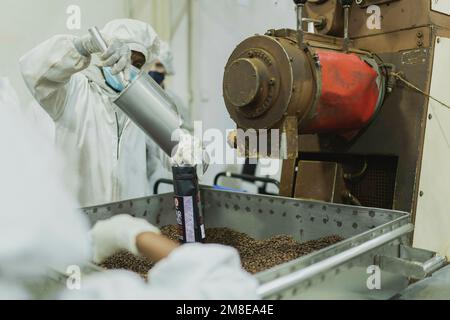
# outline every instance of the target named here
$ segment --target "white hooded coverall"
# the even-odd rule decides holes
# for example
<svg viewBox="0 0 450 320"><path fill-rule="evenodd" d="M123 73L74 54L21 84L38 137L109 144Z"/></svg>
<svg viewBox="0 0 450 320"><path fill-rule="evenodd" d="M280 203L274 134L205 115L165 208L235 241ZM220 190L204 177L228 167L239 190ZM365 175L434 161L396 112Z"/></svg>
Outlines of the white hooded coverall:
<svg viewBox="0 0 450 320"><path fill-rule="evenodd" d="M74 36L66 35L58 35L44 42L20 59L21 72L28 87L36 99L55 122L55 132L56 147L66 155L67 170L73 170L78 173L80 179L78 198L82 206L89 206L147 196L150 192L147 182L146 155L146 135L124 115L113 102L117 94L106 85L101 69L97 66L91 64L91 59L81 55L73 44ZM131 50L142 52L145 56L147 61L151 61L153 55L158 53L159 41L157 34L148 24L136 20L122 19L109 22L102 31L104 35L124 41L129 45Z"/></svg>
<svg viewBox="0 0 450 320"><path fill-rule="evenodd" d="M47 275L49 266L65 270L66 266L79 264L85 261L91 256L88 238L89 225L86 218L77 209L78 205L71 191L73 176L62 167L59 155L53 152L54 148L45 137L37 133L38 129L29 118L23 116L18 98L8 79L0 77L0 146L4 151L0 159L0 192L2 196L2 208L0 212L0 299L34 299L36 293L30 291L29 285L36 283Z"/></svg>
<svg viewBox="0 0 450 320"><path fill-rule="evenodd" d="M135 299L257 299L256 290L258 283L254 278L241 269L239 256L236 250L222 246L194 244L180 247L160 262L151 270L149 283L144 282L138 275L125 271L109 271L81 278L81 290L64 290L60 292L48 292L46 280L50 267L65 273L68 267L83 266L92 255L87 217L83 215L71 191L72 172L64 170L61 159L47 139L35 133L37 128L20 113L21 108L16 94L8 80L0 77L0 147L5 151L0 158L0 192L2 196L2 209L0 215L0 300L7 299L116 299L120 300Z"/></svg>

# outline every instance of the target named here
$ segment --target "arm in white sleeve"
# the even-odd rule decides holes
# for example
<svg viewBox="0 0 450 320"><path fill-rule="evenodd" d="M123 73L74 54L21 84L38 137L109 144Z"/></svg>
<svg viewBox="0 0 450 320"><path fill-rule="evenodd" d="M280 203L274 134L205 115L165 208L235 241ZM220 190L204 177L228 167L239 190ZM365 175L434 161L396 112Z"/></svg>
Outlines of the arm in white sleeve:
<svg viewBox="0 0 450 320"><path fill-rule="evenodd" d="M257 295L258 282L254 277L242 269L240 259L237 251L232 248L219 245L210 245L193 244L182 246L172 252L168 257L157 264L149 273L149 283L152 290L169 293L171 293L173 299L212 300L255 300L259 299Z"/></svg>
<svg viewBox="0 0 450 320"><path fill-rule="evenodd" d="M110 270L83 277L80 290L64 290L57 295L57 299L64 300L155 300L162 299L157 292L154 292L137 274L123 270Z"/></svg>
<svg viewBox="0 0 450 320"><path fill-rule="evenodd" d="M70 82L73 75L85 69L89 66L91 59L80 54L75 47L73 42L76 37L67 35L59 35L51 38L38 46L22 57L19 62L22 75L29 89L35 98L53 119L56 120L63 114L67 99L70 95Z"/></svg>
<svg viewBox="0 0 450 320"><path fill-rule="evenodd" d="M59 298L72 300L76 299L99 300L232 300L258 300L257 291L258 284L257 280L241 268L240 259L236 250L226 246L193 244L182 246L175 250L165 259L159 262L149 273L149 283L146 283L135 274L125 271L117 270L96 274L83 281L81 291L64 291Z"/></svg>

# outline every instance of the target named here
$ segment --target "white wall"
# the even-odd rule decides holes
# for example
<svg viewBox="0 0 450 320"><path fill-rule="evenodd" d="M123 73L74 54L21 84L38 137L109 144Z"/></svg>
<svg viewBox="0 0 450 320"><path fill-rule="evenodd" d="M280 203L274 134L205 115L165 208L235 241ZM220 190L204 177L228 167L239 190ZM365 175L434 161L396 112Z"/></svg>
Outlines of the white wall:
<svg viewBox="0 0 450 320"><path fill-rule="evenodd" d="M94 1L84 0L1 0L0 17L0 75L9 77L18 92L22 104L27 105L32 98L21 78L18 65L18 60L22 55L35 46L53 35L62 33L79 35L85 33L89 27L96 25L101 27L111 19L128 17L128 5L126 0L98 0ZM68 16L66 12L68 5L78 5L81 10L81 30L68 30L66 26Z"/></svg>
<svg viewBox="0 0 450 320"><path fill-rule="evenodd" d="M223 130L235 128L235 124L230 118L226 110L222 95L222 81L224 68L229 57L237 44L246 38L257 33L264 34L268 29L277 28L295 28L296 21L293 2L288 0L193 0L193 53L194 57L193 66L194 73L192 76L194 89L193 94L193 118L203 121L205 129L210 128L216 128ZM174 34L172 45L174 49L175 62L179 72L178 78L173 83L173 89L183 94L185 99L189 99L188 80L185 76L186 69L187 41L186 35L187 23ZM203 182L211 183L216 173L224 170L225 166L213 166L209 171ZM233 171L239 171L241 167L228 167ZM176 0L171 0L179 3L184 1Z"/></svg>
<svg viewBox="0 0 450 320"><path fill-rule="evenodd" d="M184 0L171 0L171 39L164 39L167 40L171 40L171 44L174 56L174 67L177 74L169 80L169 86L173 89L186 105L189 105L191 96L189 90L189 80L190 76L189 71L189 22L187 8L188 10L188 1Z"/></svg>
<svg viewBox="0 0 450 320"><path fill-rule="evenodd" d="M435 251L444 256L450 257L450 233L448 232L450 224L450 218L448 206L448 200L450 196L450 167L449 163L450 153L450 129L448 125L450 121L450 115L449 110L440 104L430 99L429 104L429 112L432 117L427 119L425 141L420 178L420 190L424 194L418 198L416 217L416 223L414 237L414 247ZM442 101L450 101L450 93L447 87L448 71L450 67L450 38L441 38L436 40L435 45L432 78L430 94Z"/></svg>

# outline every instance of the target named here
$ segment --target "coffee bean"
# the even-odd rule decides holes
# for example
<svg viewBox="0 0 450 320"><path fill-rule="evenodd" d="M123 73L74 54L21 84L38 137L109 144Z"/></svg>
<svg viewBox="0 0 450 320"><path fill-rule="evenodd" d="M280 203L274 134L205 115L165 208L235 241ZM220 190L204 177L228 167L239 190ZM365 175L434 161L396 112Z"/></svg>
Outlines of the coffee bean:
<svg viewBox="0 0 450 320"><path fill-rule="evenodd" d="M206 230L207 237L206 243L227 245L235 248L239 252L241 259L243 268L253 274L261 272L281 264L294 260L342 241L344 238L337 236L331 236L303 243L296 241L292 236L286 235L278 235L266 240L256 240L245 234L231 230L227 228L212 228ZM154 266L154 263L147 259L140 257L136 257L130 253L126 252L120 252L104 262L101 266L106 269L120 269L132 271L146 278L149 270ZM172 225L161 228L162 234L175 241L179 240L179 227L175 225Z"/></svg>

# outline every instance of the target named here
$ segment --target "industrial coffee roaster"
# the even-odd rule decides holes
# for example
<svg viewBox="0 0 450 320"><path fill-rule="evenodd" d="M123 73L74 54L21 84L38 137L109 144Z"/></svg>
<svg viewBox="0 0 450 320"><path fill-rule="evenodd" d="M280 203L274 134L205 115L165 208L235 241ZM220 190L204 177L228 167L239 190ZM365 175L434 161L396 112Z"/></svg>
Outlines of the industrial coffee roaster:
<svg viewBox="0 0 450 320"><path fill-rule="evenodd" d="M450 255L450 214L447 203L450 196L450 91L447 87L450 68L450 2L443 0L364 0L352 1L330 0L297 1L298 30L268 30L265 34L251 37L239 44L229 59L224 76L224 97L229 113L239 129L247 130L276 129L283 133L281 147L284 158L281 182L281 196L411 212L415 230L413 237L414 245L436 251L443 255ZM252 156L252 150L246 150L245 139L236 147Z"/></svg>
<svg viewBox="0 0 450 320"><path fill-rule="evenodd" d="M279 143L283 162L280 196L254 195L203 188L201 194L205 223L208 228L227 227L259 239L281 234L292 235L297 241L307 241L337 234L346 240L330 247L256 275L260 283L259 292L262 298L271 299L335 298L388 299L396 297L415 280L424 279L445 266L450 242L450 216L446 200L450 198L450 120L448 78L450 67L450 4L445 0L363 0L351 1L329 0L299 0L295 2L298 24L297 30L281 29L250 37L237 46L226 65L223 84L225 104L238 129L277 130L282 133ZM92 223L126 212L160 226L176 224L173 193L83 209ZM248 145L231 142L248 157L257 157L259 150L248 150ZM65 275L60 271L50 274L54 280L64 281ZM96 266L86 266L85 273L103 271Z"/></svg>

